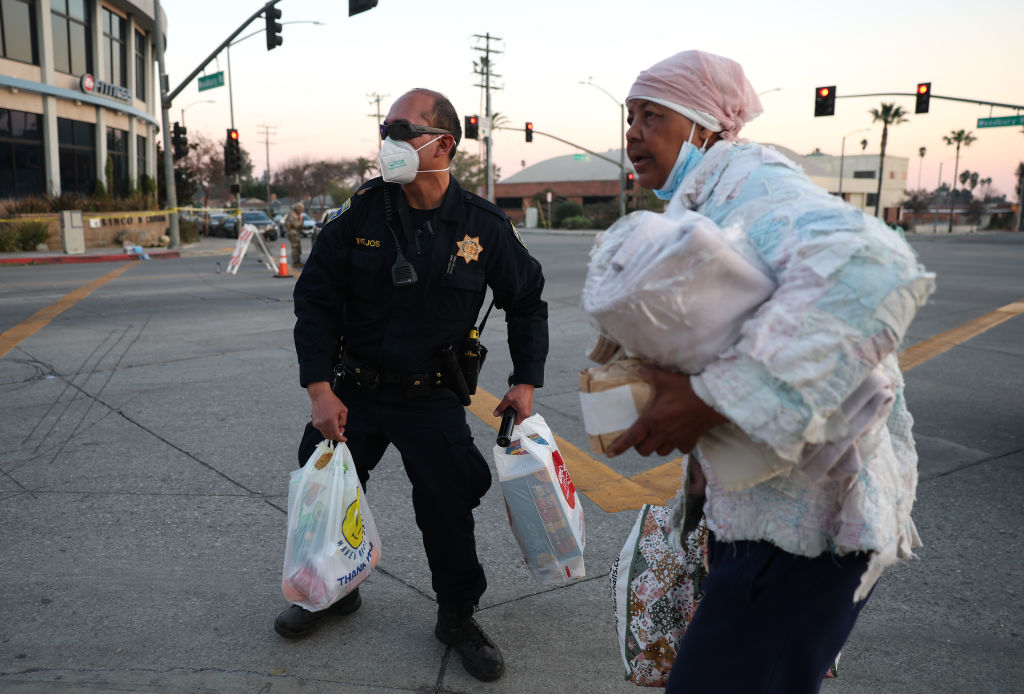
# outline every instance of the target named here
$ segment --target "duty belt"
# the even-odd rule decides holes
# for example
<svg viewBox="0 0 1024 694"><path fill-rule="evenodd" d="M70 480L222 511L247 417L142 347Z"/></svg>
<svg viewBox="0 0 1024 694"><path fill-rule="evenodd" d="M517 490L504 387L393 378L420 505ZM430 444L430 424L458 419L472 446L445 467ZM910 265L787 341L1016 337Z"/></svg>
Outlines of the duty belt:
<svg viewBox="0 0 1024 694"><path fill-rule="evenodd" d="M342 356L341 363L344 373L344 380L363 390L374 391L384 385L401 387L405 389L407 397L412 398L426 397L436 388L447 385L447 380L441 370L421 372L402 372L388 369L362 361L346 352Z"/></svg>

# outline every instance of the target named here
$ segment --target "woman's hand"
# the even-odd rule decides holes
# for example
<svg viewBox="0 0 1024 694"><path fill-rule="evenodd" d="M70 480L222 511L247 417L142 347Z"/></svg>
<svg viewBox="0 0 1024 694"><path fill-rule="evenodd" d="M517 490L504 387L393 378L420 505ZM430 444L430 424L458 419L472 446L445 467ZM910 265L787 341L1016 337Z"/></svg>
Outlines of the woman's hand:
<svg viewBox="0 0 1024 694"><path fill-rule="evenodd" d="M692 451L699 438L716 426L727 421L725 417L703 402L693 391L689 375L671 372L654 366L643 365L638 370L638 374L654 388L653 396L636 422L613 442L608 451L608 456L613 457L633 447L642 455L647 456L654 452L664 456L677 449L684 453Z"/></svg>
<svg viewBox="0 0 1024 694"><path fill-rule="evenodd" d="M327 440L345 442L344 430L347 423L347 417L348 409L334 393L327 381L310 383L306 388L312 404L312 423Z"/></svg>

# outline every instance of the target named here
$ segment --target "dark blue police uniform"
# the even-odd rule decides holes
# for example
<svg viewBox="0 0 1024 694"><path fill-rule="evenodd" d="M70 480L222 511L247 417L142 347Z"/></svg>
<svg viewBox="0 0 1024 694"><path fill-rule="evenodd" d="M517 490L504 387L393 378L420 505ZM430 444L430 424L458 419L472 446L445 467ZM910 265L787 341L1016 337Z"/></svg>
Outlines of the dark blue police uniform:
<svg viewBox="0 0 1024 694"><path fill-rule="evenodd" d="M488 463L475 446L460 401L448 385L441 356L444 346L459 347L476 321L489 286L497 307L505 310L514 382L542 386L548 343L546 304L541 298L544 281L539 263L528 252L505 215L496 206L462 189L453 177L439 209L430 211L408 209L401 187L375 179L364 185L345 208L323 227L294 289L296 321L294 333L302 386L332 379L340 341L344 346L346 373L334 390L349 410L345 434L363 485L390 443L398 448L413 488L413 504L432 575L432 584L441 607L460 608L476 604L487 584L476 554L472 511L491 485ZM403 255L414 266L418 281L410 286L394 287L391 270L397 256L396 237ZM298 462L303 465L322 436L309 422L300 445ZM385 187L390 201L392 234L386 223Z"/></svg>

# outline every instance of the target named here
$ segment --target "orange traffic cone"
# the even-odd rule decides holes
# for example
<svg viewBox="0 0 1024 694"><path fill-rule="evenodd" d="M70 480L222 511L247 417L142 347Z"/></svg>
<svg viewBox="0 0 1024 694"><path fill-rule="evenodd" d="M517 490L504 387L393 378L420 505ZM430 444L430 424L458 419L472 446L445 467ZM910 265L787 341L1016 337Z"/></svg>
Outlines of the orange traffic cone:
<svg viewBox="0 0 1024 694"><path fill-rule="evenodd" d="M281 278L283 277L291 277L288 266L286 246L284 242L282 242L279 260L279 269L278 273L275 277Z"/></svg>

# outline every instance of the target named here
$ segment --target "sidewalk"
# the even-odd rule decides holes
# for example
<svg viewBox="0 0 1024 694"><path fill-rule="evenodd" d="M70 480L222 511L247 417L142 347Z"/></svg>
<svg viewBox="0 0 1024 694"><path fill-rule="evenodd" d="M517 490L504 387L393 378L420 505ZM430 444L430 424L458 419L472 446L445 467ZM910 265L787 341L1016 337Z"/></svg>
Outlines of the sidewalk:
<svg viewBox="0 0 1024 694"><path fill-rule="evenodd" d="M67 254L61 251L27 251L0 253L0 266L29 265L47 265L56 264L134 261L148 259L142 257L136 249L140 250L151 260L178 258L184 256L220 255L230 256L236 239L212 237L204 237L193 243L186 244L176 249L132 247L125 249L115 246L88 249L82 254Z"/></svg>

